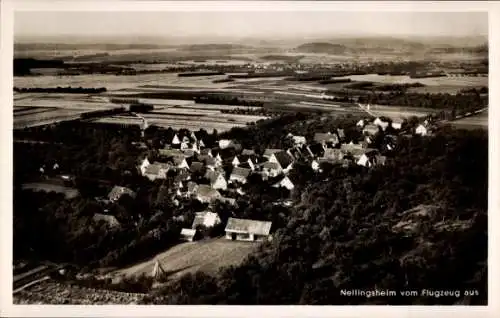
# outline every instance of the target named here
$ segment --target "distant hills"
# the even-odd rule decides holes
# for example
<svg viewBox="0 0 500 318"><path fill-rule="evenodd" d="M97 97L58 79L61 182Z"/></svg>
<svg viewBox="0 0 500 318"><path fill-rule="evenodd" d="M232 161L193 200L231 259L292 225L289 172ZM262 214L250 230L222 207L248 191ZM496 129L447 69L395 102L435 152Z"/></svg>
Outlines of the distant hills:
<svg viewBox="0 0 500 318"><path fill-rule="evenodd" d="M347 47L343 45L323 42L316 42L312 43L308 43L300 45L294 49L298 52L303 53L314 53L335 54L342 54L346 53L347 49Z"/></svg>

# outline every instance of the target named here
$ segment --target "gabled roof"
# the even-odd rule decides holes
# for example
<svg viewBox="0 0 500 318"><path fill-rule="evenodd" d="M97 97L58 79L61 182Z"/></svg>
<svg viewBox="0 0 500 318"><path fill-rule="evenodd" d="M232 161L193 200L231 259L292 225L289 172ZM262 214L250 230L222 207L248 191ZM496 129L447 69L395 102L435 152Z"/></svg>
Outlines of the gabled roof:
<svg viewBox="0 0 500 318"><path fill-rule="evenodd" d="M215 166L217 163L216 159L211 157L209 157L205 159L205 164L208 166Z"/></svg>
<svg viewBox="0 0 500 318"><path fill-rule="evenodd" d="M322 157L324 153L324 149L322 145L317 143L311 145L309 145L307 149L309 149L313 156Z"/></svg>
<svg viewBox="0 0 500 318"><path fill-rule="evenodd" d="M211 198L221 197L219 192L208 185L199 185L197 190L197 194L200 196Z"/></svg>
<svg viewBox="0 0 500 318"><path fill-rule="evenodd" d="M173 157L173 163L177 166L182 164L183 162L184 160L185 162L185 157L175 156L177 157Z"/></svg>
<svg viewBox="0 0 500 318"><path fill-rule="evenodd" d="M195 218L192 225L192 229L196 229L197 226L206 224L207 223L211 224L211 226L215 225L220 222L220 218L218 214L210 211L204 211L202 212L196 212Z"/></svg>
<svg viewBox="0 0 500 318"><path fill-rule="evenodd" d="M280 151L282 152L274 153L274 155L275 157L278 162L282 168L286 168L294 161L292 157L285 151Z"/></svg>
<svg viewBox="0 0 500 318"><path fill-rule="evenodd" d="M159 165L151 164L145 168L145 174L152 175L157 175L159 174L161 169Z"/></svg>
<svg viewBox="0 0 500 318"><path fill-rule="evenodd" d="M379 132L379 126L373 124L369 124L364 127L363 132L368 132L370 134L375 134Z"/></svg>
<svg viewBox="0 0 500 318"><path fill-rule="evenodd" d="M354 149L362 149L364 145L360 144L348 143L350 144L341 144L341 148L340 149L345 152L348 152Z"/></svg>
<svg viewBox="0 0 500 318"><path fill-rule="evenodd" d="M263 169L275 170L279 170L280 168L278 163L274 162L268 162L270 161L266 162L265 162L260 165Z"/></svg>
<svg viewBox="0 0 500 318"><path fill-rule="evenodd" d="M232 171L231 176L239 176L245 178L246 178L250 175L251 171L251 169L244 168L238 167L234 167Z"/></svg>
<svg viewBox="0 0 500 318"><path fill-rule="evenodd" d="M187 185L187 188L189 192L194 192L198 186L198 184L192 181L189 181Z"/></svg>
<svg viewBox="0 0 500 318"><path fill-rule="evenodd" d="M241 155L245 156L249 156L256 155L255 151L252 149L243 149L243 152L242 150Z"/></svg>
<svg viewBox="0 0 500 318"><path fill-rule="evenodd" d="M315 133L314 137L314 141L321 143L337 143L339 142L338 137L336 134L333 134L329 132L327 133Z"/></svg>
<svg viewBox="0 0 500 318"><path fill-rule="evenodd" d="M333 160L338 160L342 159L344 154L343 153L341 149L329 148L327 149L326 149L324 153L323 158Z"/></svg>
<svg viewBox="0 0 500 318"><path fill-rule="evenodd" d="M235 204L236 206L236 199L232 198L224 197L220 197L222 198L217 199L222 202L227 203L234 206Z"/></svg>
<svg viewBox="0 0 500 318"><path fill-rule="evenodd" d="M207 156L208 156L209 152L211 155L212 151L210 148L204 148L200 150L200 155Z"/></svg>
<svg viewBox="0 0 500 318"><path fill-rule="evenodd" d="M269 235L271 228L272 222L252 220L248 219L229 218L226 226L225 231L230 232L243 233L247 233L259 235Z"/></svg>
<svg viewBox="0 0 500 318"><path fill-rule="evenodd" d="M191 238L195 236L197 231L198 230L192 229L183 228L181 231L180 235L184 237Z"/></svg>
<svg viewBox="0 0 500 318"><path fill-rule="evenodd" d="M209 180L212 185L215 183L221 174L220 172L215 171L207 170L204 177Z"/></svg>
<svg viewBox="0 0 500 318"><path fill-rule="evenodd" d="M164 157L169 157L182 156L184 155L183 152L177 149L159 149L159 154Z"/></svg>
<svg viewBox="0 0 500 318"><path fill-rule="evenodd" d="M265 149L263 156L266 157L270 157L272 154L282 151L282 149Z"/></svg>

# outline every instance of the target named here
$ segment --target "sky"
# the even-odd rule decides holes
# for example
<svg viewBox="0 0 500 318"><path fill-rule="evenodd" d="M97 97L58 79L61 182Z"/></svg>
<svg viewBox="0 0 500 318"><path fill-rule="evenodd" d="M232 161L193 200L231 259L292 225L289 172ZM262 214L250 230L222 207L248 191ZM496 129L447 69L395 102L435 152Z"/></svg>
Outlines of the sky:
<svg viewBox="0 0 500 318"><path fill-rule="evenodd" d="M222 12L93 12L17 11L14 16L14 32L16 36L53 36L62 35L85 36L99 35L104 36L181 36L254 37L267 38L313 36L357 35L412 36L472 36L488 34L488 13L474 12L324 12Z"/></svg>

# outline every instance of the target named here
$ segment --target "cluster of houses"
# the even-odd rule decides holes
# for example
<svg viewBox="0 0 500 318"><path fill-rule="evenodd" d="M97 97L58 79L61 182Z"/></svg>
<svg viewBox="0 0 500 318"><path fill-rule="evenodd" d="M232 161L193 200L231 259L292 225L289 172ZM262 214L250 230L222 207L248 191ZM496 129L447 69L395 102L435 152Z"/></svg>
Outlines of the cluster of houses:
<svg viewBox="0 0 500 318"><path fill-rule="evenodd" d="M245 194L241 187L251 180L249 176L256 175L263 180L272 180L272 186L276 188L285 188L291 192L296 186L289 174L296 162L307 162L314 171L321 172L321 163L325 162L345 167L352 165L371 167L385 165L387 157L381 154L379 148L372 147L374 136L381 131L386 131L390 125L395 132L401 129L401 123L388 122L376 117L374 121L361 120L356 124L363 133L363 141L347 141L343 128L331 132L315 133L311 141L304 136L288 135L294 145L288 149L267 149L260 155L252 149L243 149L241 145L233 140L222 139L217 141L215 147L207 147L201 138L194 133L184 136L175 134L172 140L162 149L158 149L157 160L152 162L147 157L141 158L138 168L141 175L151 180L166 179L171 172L174 182L174 200L190 198L209 204L220 201L236 206L236 197ZM226 238L233 240L258 240L269 236L271 222L265 222L230 218L226 227ZM198 226L212 227L220 223L219 215L207 211L198 213L191 229L182 229L181 237L189 241L195 240ZM108 196L109 202L115 202L124 194L135 195L131 190L121 187L115 187ZM394 150L396 146L396 135L385 134L382 147L389 151ZM426 121L415 129L414 134L425 136L430 133L430 124ZM115 220L111 220L111 224L116 224Z"/></svg>

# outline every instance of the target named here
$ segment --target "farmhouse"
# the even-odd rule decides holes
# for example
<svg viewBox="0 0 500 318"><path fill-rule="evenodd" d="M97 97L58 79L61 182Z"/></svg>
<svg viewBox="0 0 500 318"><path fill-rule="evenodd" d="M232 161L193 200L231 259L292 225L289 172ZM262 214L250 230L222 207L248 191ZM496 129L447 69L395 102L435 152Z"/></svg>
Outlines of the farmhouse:
<svg viewBox="0 0 500 318"><path fill-rule="evenodd" d="M225 230L226 234L226 238L230 240L251 241L260 241L270 239L270 233L272 222L260 221L245 219L229 218Z"/></svg>
<svg viewBox="0 0 500 318"><path fill-rule="evenodd" d="M195 216L195 218L192 225L192 229L196 229L199 226L203 226L209 228L221 223L221 220L218 214L210 211L205 211L201 212L197 212Z"/></svg>
<svg viewBox="0 0 500 318"><path fill-rule="evenodd" d="M227 188L227 183L225 178L223 174L219 172L210 170L208 170L205 174L204 178L205 177L208 181L209 179L210 186L214 189L226 190Z"/></svg>
<svg viewBox="0 0 500 318"><path fill-rule="evenodd" d="M251 169L249 169L238 167L234 167L232 172L230 176L230 182L238 182L243 184L247 182L247 179L251 172Z"/></svg>
<svg viewBox="0 0 500 318"><path fill-rule="evenodd" d="M403 127L402 126L403 121L401 120L393 120L391 124L392 128L398 130L399 130Z"/></svg>
<svg viewBox="0 0 500 318"><path fill-rule="evenodd" d="M365 121L362 119L358 121L356 125L358 127L363 128L365 125Z"/></svg>
<svg viewBox="0 0 500 318"><path fill-rule="evenodd" d="M337 162L341 161L343 159L344 155L343 151L340 149L333 148L329 149L326 149L322 158L323 159L327 160L325 161Z"/></svg>
<svg viewBox="0 0 500 318"><path fill-rule="evenodd" d="M112 202L114 202L120 199L123 195L127 194L134 198L136 194L135 193L135 192L125 187L117 186L115 186L108 195L108 199Z"/></svg>
<svg viewBox="0 0 500 318"><path fill-rule="evenodd" d="M185 157L177 156L175 157L173 157L173 161L175 168L180 169L189 169L189 166L187 162Z"/></svg>
<svg viewBox="0 0 500 318"><path fill-rule="evenodd" d="M203 162L193 161L190 166L190 171L193 173L202 173L204 168Z"/></svg>
<svg viewBox="0 0 500 318"><path fill-rule="evenodd" d="M177 149L171 149L166 148L162 149L159 149L158 152L161 157L168 158L179 156L184 156L183 152Z"/></svg>
<svg viewBox="0 0 500 318"><path fill-rule="evenodd" d="M389 125L389 122L386 121L378 117L373 121L373 124L379 127L381 127L384 132Z"/></svg>
<svg viewBox="0 0 500 318"><path fill-rule="evenodd" d="M376 156L378 153L378 151L374 150L370 150L372 151L368 151L361 155L357 163L359 165L367 167L371 167L371 166L375 165L376 161Z"/></svg>

